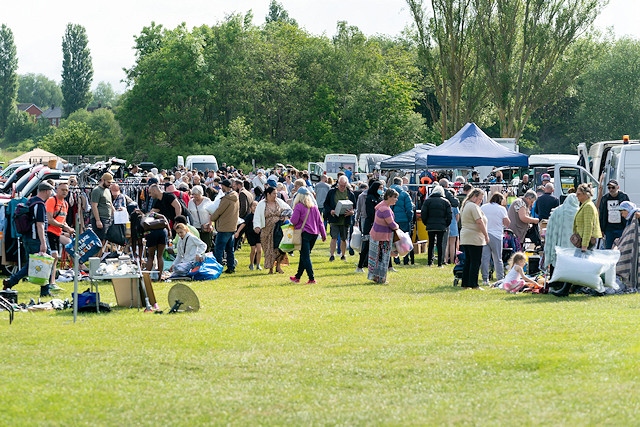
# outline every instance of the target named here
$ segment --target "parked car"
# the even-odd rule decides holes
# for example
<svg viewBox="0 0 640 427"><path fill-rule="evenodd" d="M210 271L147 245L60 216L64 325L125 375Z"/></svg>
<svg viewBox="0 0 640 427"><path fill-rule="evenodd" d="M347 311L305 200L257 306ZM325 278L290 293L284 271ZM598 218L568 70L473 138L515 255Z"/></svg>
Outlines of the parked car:
<svg viewBox="0 0 640 427"><path fill-rule="evenodd" d="M14 184L18 182L20 178L21 178L26 174L32 169L33 165L29 164L23 164L15 169L7 179L0 187L0 194L11 194Z"/></svg>

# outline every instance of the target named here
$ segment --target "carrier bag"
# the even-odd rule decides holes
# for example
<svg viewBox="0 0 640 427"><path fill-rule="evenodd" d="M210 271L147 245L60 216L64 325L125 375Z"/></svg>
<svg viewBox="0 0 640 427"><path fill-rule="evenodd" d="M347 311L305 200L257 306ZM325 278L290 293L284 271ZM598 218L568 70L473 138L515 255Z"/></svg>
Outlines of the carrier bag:
<svg viewBox="0 0 640 427"><path fill-rule="evenodd" d="M289 252L295 249L294 242L293 243L294 226L292 223L288 222L281 226L282 233L283 235L278 248L284 252Z"/></svg>
<svg viewBox="0 0 640 427"><path fill-rule="evenodd" d="M46 254L42 255L36 254L30 254L29 256L28 279L30 282L41 286L48 284L50 279L52 269L54 261L54 258Z"/></svg>
<svg viewBox="0 0 640 427"><path fill-rule="evenodd" d="M356 252L360 253L361 249L362 241L362 234L360 230L357 226L354 226L353 229L351 236L350 243L350 247L356 251Z"/></svg>
<svg viewBox="0 0 640 427"><path fill-rule="evenodd" d="M195 264L195 266L188 274L192 279L197 281L214 280L218 278L221 274L223 270L223 266L212 256L208 256L201 262Z"/></svg>
<svg viewBox="0 0 640 427"><path fill-rule="evenodd" d="M413 248L413 245L409 234L399 229L395 230L395 235L399 238L395 242L396 251L398 252L398 255L402 257L410 253Z"/></svg>

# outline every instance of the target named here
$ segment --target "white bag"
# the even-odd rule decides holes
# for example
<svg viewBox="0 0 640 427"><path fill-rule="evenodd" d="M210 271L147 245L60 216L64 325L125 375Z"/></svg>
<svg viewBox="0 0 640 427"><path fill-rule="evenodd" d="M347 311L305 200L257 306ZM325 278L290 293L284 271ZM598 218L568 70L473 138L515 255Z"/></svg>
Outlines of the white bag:
<svg viewBox="0 0 640 427"><path fill-rule="evenodd" d="M30 282L41 286L48 284L49 282L54 260L54 258L46 254L45 255L41 255L37 254L30 254L29 256L28 279Z"/></svg>
<svg viewBox="0 0 640 427"><path fill-rule="evenodd" d="M126 224L129 220L129 216L128 212L125 207L121 210L115 210L114 213L114 219L113 223L116 224Z"/></svg>
<svg viewBox="0 0 640 427"><path fill-rule="evenodd" d="M618 288L615 279L615 275L611 275L611 269L617 262L620 256L620 252L616 250L596 250L583 252L579 249L573 248L563 248L556 246L555 250L557 258L553 274L550 282L567 282L582 285L593 289L601 293L605 291L605 285L601 277L604 273L607 287Z"/></svg>
<svg viewBox="0 0 640 427"><path fill-rule="evenodd" d="M396 250L399 256L403 257L409 253L413 250L413 245L409 234L397 228L396 233L398 239L395 243Z"/></svg>
<svg viewBox="0 0 640 427"><path fill-rule="evenodd" d="M353 229L351 236L350 243L350 247L355 251L359 253L360 253L361 249L362 241L362 234L360 230L357 226L354 226Z"/></svg>

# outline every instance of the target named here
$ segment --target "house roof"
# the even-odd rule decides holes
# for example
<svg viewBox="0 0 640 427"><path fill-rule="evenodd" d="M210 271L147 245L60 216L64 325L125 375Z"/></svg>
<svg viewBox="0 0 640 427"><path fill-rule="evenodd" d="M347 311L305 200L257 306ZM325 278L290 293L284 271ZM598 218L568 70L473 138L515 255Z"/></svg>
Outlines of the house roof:
<svg viewBox="0 0 640 427"><path fill-rule="evenodd" d="M57 106L53 106L53 108L49 108L43 112L41 117L43 117L49 119L62 118L62 111L61 107Z"/></svg>

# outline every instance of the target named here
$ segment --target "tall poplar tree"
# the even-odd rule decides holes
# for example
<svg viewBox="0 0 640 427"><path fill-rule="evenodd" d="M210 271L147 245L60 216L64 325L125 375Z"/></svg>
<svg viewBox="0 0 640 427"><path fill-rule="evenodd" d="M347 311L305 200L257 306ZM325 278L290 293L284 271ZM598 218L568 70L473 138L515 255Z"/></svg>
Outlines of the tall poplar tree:
<svg viewBox="0 0 640 427"><path fill-rule="evenodd" d="M17 73L18 63L17 54L12 31L4 23L0 29L0 137L4 136L9 116L15 108L15 104L17 93Z"/></svg>
<svg viewBox="0 0 640 427"><path fill-rule="evenodd" d="M64 98L63 103L64 114L66 116L79 109L86 108L91 100L91 93L90 88L93 76L92 60L88 46L88 40L85 28L80 25L70 23L67 26L62 42L63 60L62 83L61 87Z"/></svg>

